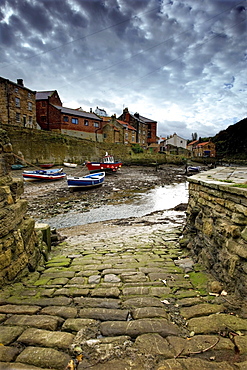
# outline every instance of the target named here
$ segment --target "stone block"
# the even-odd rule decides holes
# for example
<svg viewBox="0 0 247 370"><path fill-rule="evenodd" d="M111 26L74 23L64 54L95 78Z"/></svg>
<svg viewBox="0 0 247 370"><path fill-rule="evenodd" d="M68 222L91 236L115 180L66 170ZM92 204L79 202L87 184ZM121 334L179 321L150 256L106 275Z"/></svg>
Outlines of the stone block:
<svg viewBox="0 0 247 370"><path fill-rule="evenodd" d="M33 328L28 328L18 337L18 342L30 346L47 347L65 350L69 349L73 342L74 336L73 334L59 331L52 331Z"/></svg>
<svg viewBox="0 0 247 370"><path fill-rule="evenodd" d="M28 316L30 315L13 315L7 319L4 323L4 325L13 326L13 325L18 326L24 327L27 326L35 328L45 329L48 330L52 330L52 331L56 330L58 326L61 321L59 317L46 315Z"/></svg>
<svg viewBox="0 0 247 370"><path fill-rule="evenodd" d="M118 321L114 321L104 322L100 324L100 330L103 336L108 336L127 335L134 338L140 335L150 333L157 333L164 337L171 335L180 335L180 330L176 325L171 323L165 319L142 319L138 320L135 320L127 322Z"/></svg>
<svg viewBox="0 0 247 370"><path fill-rule="evenodd" d="M26 347L21 353L18 357L16 361L26 364L36 366L42 368L49 368L58 370L65 369L70 360L70 356L61 351L56 350L52 348L34 347Z"/></svg>
<svg viewBox="0 0 247 370"><path fill-rule="evenodd" d="M79 311L79 317L83 318L87 318L104 321L108 321L112 320L117 321L126 321L129 312L128 310L116 309L93 308L84 308Z"/></svg>
<svg viewBox="0 0 247 370"><path fill-rule="evenodd" d="M43 236L43 240L47 245L50 252L51 249L51 230L49 225L48 224L40 223L36 223L35 226L35 230L37 231L41 231Z"/></svg>

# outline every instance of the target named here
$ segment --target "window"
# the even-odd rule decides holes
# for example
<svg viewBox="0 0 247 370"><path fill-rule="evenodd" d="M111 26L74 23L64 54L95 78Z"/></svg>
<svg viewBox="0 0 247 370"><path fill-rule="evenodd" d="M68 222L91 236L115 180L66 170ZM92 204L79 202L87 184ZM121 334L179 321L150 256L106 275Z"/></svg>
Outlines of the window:
<svg viewBox="0 0 247 370"><path fill-rule="evenodd" d="M69 120L68 116L63 116L63 121L65 122L69 122Z"/></svg>
<svg viewBox="0 0 247 370"><path fill-rule="evenodd" d="M32 93L28 92L28 98L31 99L31 94Z"/></svg>
<svg viewBox="0 0 247 370"><path fill-rule="evenodd" d="M15 103L16 107L20 107L20 99L16 97L15 99Z"/></svg>
<svg viewBox="0 0 247 370"><path fill-rule="evenodd" d="M88 120L84 120L84 125L86 126L90 125L89 124Z"/></svg>
<svg viewBox="0 0 247 370"><path fill-rule="evenodd" d="M42 107L45 107L46 106L46 102L44 101L42 101Z"/></svg>
<svg viewBox="0 0 247 370"><path fill-rule="evenodd" d="M28 120L28 124L31 126L32 126L32 122L33 122L32 116L29 116Z"/></svg>
<svg viewBox="0 0 247 370"><path fill-rule="evenodd" d="M78 124L78 118L72 118L71 122L74 124Z"/></svg>
<svg viewBox="0 0 247 370"><path fill-rule="evenodd" d="M47 121L47 117L45 116L41 116L41 120L42 122L46 122Z"/></svg>
<svg viewBox="0 0 247 370"><path fill-rule="evenodd" d="M19 122L20 122L20 113L16 113L16 121Z"/></svg>
<svg viewBox="0 0 247 370"><path fill-rule="evenodd" d="M28 110L31 111L32 111L32 103L30 102L28 102Z"/></svg>
<svg viewBox="0 0 247 370"><path fill-rule="evenodd" d="M107 138L107 134L105 132L103 135L104 140L105 139Z"/></svg>
<svg viewBox="0 0 247 370"><path fill-rule="evenodd" d="M98 122L94 122L94 127L99 127L99 123Z"/></svg>
<svg viewBox="0 0 247 370"><path fill-rule="evenodd" d="M135 142L135 136L136 135L132 134L132 142Z"/></svg>

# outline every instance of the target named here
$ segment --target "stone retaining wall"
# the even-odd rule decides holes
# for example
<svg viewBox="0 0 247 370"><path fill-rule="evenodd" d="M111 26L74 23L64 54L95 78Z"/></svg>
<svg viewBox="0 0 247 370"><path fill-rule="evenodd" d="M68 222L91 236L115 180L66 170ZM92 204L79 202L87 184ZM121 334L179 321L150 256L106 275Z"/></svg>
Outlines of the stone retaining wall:
<svg viewBox="0 0 247 370"><path fill-rule="evenodd" d="M35 270L42 257L42 250L45 246L42 240L42 233L35 232L35 221L26 215L27 209L27 201L20 198L24 191L23 181L20 179L13 179L10 175L11 164L14 162L12 151L12 146L5 131L0 129L0 286L15 280L22 275Z"/></svg>
<svg viewBox="0 0 247 370"><path fill-rule="evenodd" d="M187 221L184 232L184 237L183 241L187 247L191 250L195 260L201 263L214 274L216 278L224 284L225 288L241 295L246 296L247 292L247 189L243 187L233 187L234 184L206 182L201 180L197 176L189 178L189 199L187 211Z"/></svg>

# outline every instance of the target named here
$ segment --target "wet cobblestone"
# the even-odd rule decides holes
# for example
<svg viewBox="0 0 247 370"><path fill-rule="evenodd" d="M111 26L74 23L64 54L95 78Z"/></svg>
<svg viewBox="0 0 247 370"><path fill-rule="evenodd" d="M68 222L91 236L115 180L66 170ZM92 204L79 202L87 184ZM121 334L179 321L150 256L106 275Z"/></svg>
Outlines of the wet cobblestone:
<svg viewBox="0 0 247 370"><path fill-rule="evenodd" d="M191 260L188 251L180 248L179 241L183 225L181 217L171 225L157 221L156 215L133 221L131 224L116 222L86 225L78 229L65 229L61 231L66 238L64 242L53 248L48 263L37 272L31 274L26 279L2 288L0 299L0 370L48 370L75 370L89 369L102 370L145 369L149 370L218 369L247 369L247 317L243 302L231 295L211 294L209 287L214 278Z"/></svg>

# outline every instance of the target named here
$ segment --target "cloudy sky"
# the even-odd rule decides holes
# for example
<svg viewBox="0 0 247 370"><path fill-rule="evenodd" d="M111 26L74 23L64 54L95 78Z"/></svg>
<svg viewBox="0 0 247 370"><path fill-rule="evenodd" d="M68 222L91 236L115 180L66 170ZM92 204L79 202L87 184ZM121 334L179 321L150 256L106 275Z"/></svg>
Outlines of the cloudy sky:
<svg viewBox="0 0 247 370"><path fill-rule="evenodd" d="M158 122L158 135L165 136L175 133L187 139L195 132L202 137L212 136L247 116L247 23L246 19L247 7L246 1L229 0L1 0L0 15L0 37L1 41L0 76L15 82L18 78L22 78L26 87L36 91L57 90L65 107L74 108L82 107L86 111L99 107L106 110L108 115L120 115L126 106L132 114L137 113Z"/></svg>

